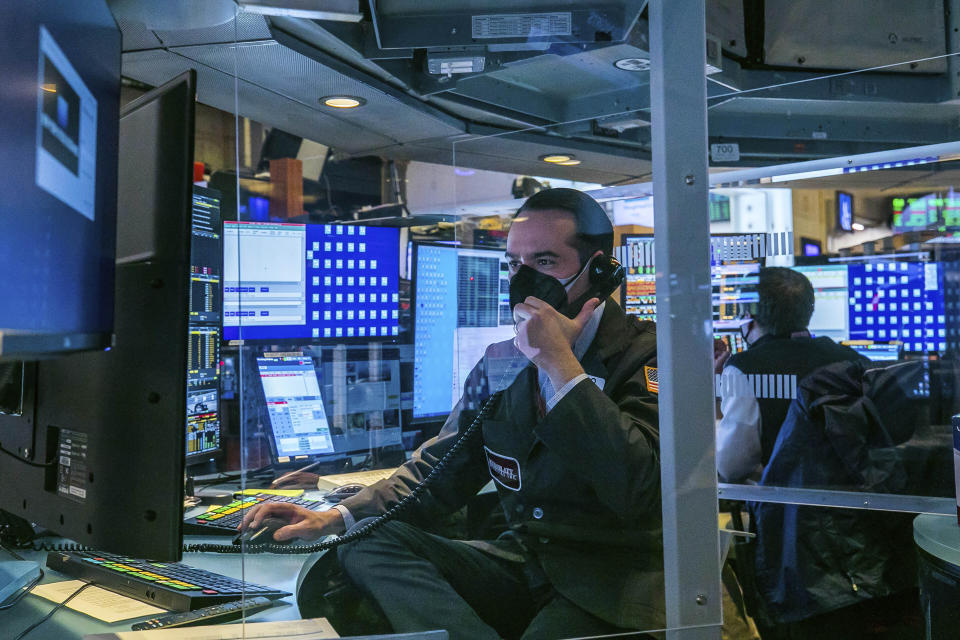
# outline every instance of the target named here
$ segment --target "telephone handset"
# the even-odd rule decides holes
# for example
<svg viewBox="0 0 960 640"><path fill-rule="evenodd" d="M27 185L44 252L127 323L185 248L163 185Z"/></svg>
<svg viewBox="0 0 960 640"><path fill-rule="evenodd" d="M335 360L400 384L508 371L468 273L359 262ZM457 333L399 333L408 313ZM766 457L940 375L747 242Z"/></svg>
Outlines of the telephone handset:
<svg viewBox="0 0 960 640"><path fill-rule="evenodd" d="M614 257L603 254L592 259L588 267L589 290L564 308L557 308L563 313L571 318L577 315L585 302L592 298L598 298L601 303L622 285L625 279L626 272L623 266Z"/></svg>

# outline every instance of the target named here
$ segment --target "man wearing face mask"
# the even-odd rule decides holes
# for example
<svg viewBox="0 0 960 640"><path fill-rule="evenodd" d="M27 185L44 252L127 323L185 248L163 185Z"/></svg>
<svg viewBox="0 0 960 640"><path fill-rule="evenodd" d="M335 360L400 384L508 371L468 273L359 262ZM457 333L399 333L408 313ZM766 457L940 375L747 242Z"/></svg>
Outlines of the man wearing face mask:
<svg viewBox="0 0 960 640"><path fill-rule="evenodd" d="M726 359L721 356L715 359L724 363L721 378L721 418L717 427L717 465L720 479L725 482L757 482L770 458L776 440L793 398L757 398L749 376L772 375L795 376L798 381L819 368L836 362L863 360L855 351L826 337L813 338L807 329L814 307L814 292L810 281L803 275L788 268L771 267L760 270L758 289L758 302L749 309L744 309L741 331L748 348Z"/></svg>
<svg viewBox="0 0 960 640"><path fill-rule="evenodd" d="M265 515L280 515L292 523L274 533L277 540L344 532L358 521L385 513L423 480L499 389L481 428L442 469L421 500L372 534L338 548L341 564L348 577L378 605L397 633L446 628L453 639L582 637L640 629L659 629L664 625L663 574L657 396L647 385L656 378L656 337L653 323L638 323L609 298L617 278L611 276L612 228L602 208L589 196L573 189L550 189L531 196L515 216L506 241L516 338L489 346L466 380L463 394L438 436L425 443L393 476L366 489L326 512L311 512L288 505L268 505L248 515L244 523L255 527ZM454 541L431 534L420 528L459 508L492 478L508 525L507 533L492 541Z"/></svg>

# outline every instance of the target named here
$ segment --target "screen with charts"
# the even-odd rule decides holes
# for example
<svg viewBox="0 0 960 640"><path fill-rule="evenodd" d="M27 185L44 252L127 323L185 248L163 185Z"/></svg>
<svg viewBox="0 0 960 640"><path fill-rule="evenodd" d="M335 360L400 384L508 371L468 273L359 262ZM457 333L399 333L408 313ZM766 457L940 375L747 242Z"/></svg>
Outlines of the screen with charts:
<svg viewBox="0 0 960 640"><path fill-rule="evenodd" d="M324 339L395 339L399 332L399 230L395 228L367 227L350 225L317 225L278 223L226 222L224 226L224 340L285 341Z"/></svg>
<svg viewBox="0 0 960 640"><path fill-rule="evenodd" d="M420 244L416 246L414 272L414 385L413 418L428 418L448 414L459 399L466 376L483 355L487 345L514 338L513 322L509 304L509 270L503 251Z"/></svg>
<svg viewBox="0 0 960 640"><path fill-rule="evenodd" d="M211 454L221 450L221 436L219 406L221 319L221 270L222 250L220 200L220 191L193 186L191 225L189 319L186 434L186 456L189 464L200 463Z"/></svg>
<svg viewBox="0 0 960 640"><path fill-rule="evenodd" d="M312 357L295 354L279 354L257 358L257 364L271 427L272 440L278 459L334 453L334 446Z"/></svg>
<svg viewBox="0 0 960 640"><path fill-rule="evenodd" d="M339 345L333 348L306 349L302 352L275 353L267 352L257 358L257 366L271 429L276 462L282 464L303 457L338 458L353 454L364 454L387 447L399 447L401 443L399 355L395 349L373 350Z"/></svg>
<svg viewBox="0 0 960 640"><path fill-rule="evenodd" d="M712 304L714 329L718 339L722 333L739 330L740 305L757 301L756 289L761 265L758 260L714 263L711 268ZM641 320L656 321L656 277L653 262L653 236L648 233L623 236L625 255L638 257L637 261L627 259L627 272L623 288L624 312ZM737 344L730 344L732 349ZM726 343L730 340L723 338Z"/></svg>
<svg viewBox="0 0 960 640"><path fill-rule="evenodd" d="M190 311L189 315L191 323L211 323L219 325L221 321L221 265L223 248L221 234L220 191L198 187L194 187L192 203L191 269Z"/></svg>
<svg viewBox="0 0 960 640"><path fill-rule="evenodd" d="M848 267L844 264L794 266L794 270L806 276L813 286L815 299L814 312L807 327L814 337L825 336L837 341L845 340L849 337L848 314Z"/></svg>

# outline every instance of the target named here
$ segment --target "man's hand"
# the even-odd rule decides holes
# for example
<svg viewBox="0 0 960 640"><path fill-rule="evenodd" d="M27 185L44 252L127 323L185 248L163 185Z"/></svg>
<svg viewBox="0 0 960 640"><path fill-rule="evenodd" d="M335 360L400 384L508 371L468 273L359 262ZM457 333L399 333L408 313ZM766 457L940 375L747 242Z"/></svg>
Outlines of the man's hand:
<svg viewBox="0 0 960 640"><path fill-rule="evenodd" d="M316 489L319 475L309 472L296 471L284 475L273 481L270 488L275 489L285 488L290 489L302 488L303 489Z"/></svg>
<svg viewBox="0 0 960 640"><path fill-rule="evenodd" d="M252 508L245 515L238 529L244 531L250 528L255 529L259 528L262 521L268 516L277 517L286 520L289 524L276 530L274 534L274 540L279 542L299 538L306 540L313 540L327 535L344 533L345 529L343 518L337 509L315 512L300 506L287 503L266 503Z"/></svg>
<svg viewBox="0 0 960 640"><path fill-rule="evenodd" d="M543 301L531 296L514 308L517 336L514 344L532 362L547 373L555 389L559 389L570 380L584 371L573 353L572 346L586 325L595 309L600 305L600 300L596 298L589 299L574 319L567 318Z"/></svg>
<svg viewBox="0 0 960 640"><path fill-rule="evenodd" d="M731 351L723 340L714 338L714 373L721 373L725 363L731 355Z"/></svg>

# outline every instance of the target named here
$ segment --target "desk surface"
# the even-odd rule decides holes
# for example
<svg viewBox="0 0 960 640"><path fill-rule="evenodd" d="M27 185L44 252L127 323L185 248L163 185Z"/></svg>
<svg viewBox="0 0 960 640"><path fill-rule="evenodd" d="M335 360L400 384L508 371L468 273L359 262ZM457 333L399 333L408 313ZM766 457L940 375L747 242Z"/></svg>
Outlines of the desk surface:
<svg viewBox="0 0 960 640"><path fill-rule="evenodd" d="M275 587L294 594L276 602L275 606L247 617L248 621L296 620L301 618L295 599L297 576L309 554L240 554L184 553L182 562L191 566L254 583ZM129 631L132 623L148 619L152 616L133 619L112 624L105 623L64 607L29 635L28 640L58 640L81 638L86 634ZM8 610L0 611L0 638L14 637L27 627L47 614L54 605L49 601L34 595L27 595L15 606ZM38 561L45 570L44 584L73 578L45 568L46 552L17 550L24 559ZM185 544L215 543L229 545L229 538L213 536L184 536ZM187 511L185 515L195 515L207 507L199 507Z"/></svg>
<svg viewBox="0 0 960 640"><path fill-rule="evenodd" d="M915 542L922 549L935 557L960 567L960 526L956 517L931 514L921 514L916 517L913 524Z"/></svg>

